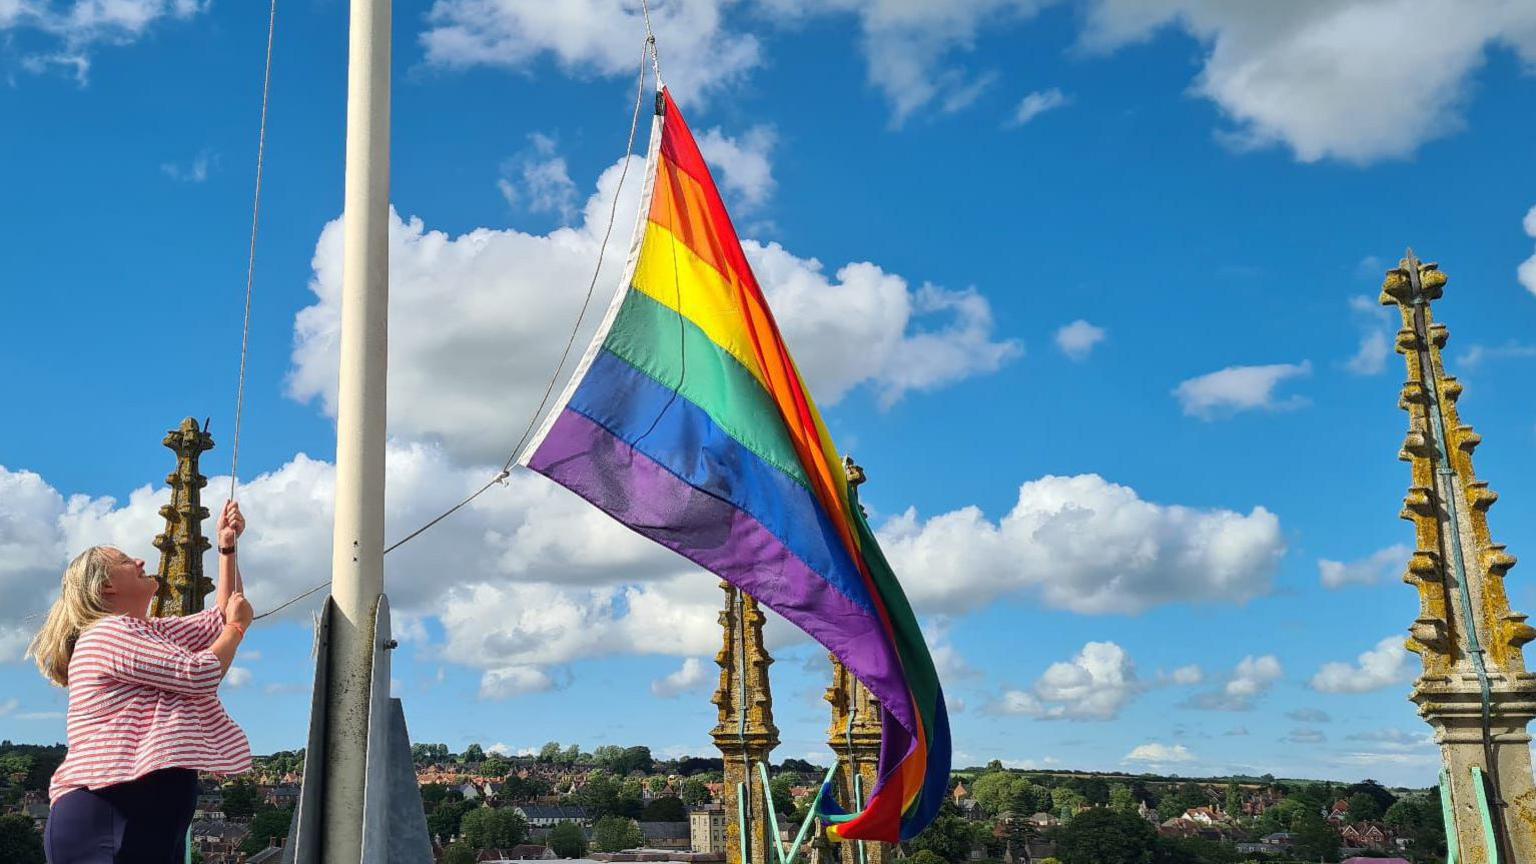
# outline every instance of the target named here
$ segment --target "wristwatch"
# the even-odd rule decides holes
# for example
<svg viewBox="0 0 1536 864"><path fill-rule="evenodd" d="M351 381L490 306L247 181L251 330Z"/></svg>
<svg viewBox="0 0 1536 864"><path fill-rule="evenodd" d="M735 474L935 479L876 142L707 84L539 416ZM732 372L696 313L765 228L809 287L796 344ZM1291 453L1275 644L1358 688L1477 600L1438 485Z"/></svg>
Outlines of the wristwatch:
<svg viewBox="0 0 1536 864"><path fill-rule="evenodd" d="M233 546L226 547L220 546L217 551L222 555L228 555L235 554L237 547Z"/></svg>

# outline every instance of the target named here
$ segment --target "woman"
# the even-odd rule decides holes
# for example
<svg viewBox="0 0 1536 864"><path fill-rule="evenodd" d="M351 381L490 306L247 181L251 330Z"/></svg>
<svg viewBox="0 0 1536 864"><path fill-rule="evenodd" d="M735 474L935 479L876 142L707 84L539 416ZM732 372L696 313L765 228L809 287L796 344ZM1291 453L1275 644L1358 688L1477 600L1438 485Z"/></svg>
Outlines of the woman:
<svg viewBox="0 0 1536 864"><path fill-rule="evenodd" d="M246 524L237 504L228 501L218 521L219 577L216 607L182 618L147 618L147 612L160 584L139 561L112 547L94 546L73 560L61 579L61 593L29 650L46 677L69 691L67 756L52 778L45 844L49 864L170 864L184 860L185 838L196 802L198 770L233 775L250 769L248 740L225 712L216 694L252 619L236 561L236 544Z"/></svg>

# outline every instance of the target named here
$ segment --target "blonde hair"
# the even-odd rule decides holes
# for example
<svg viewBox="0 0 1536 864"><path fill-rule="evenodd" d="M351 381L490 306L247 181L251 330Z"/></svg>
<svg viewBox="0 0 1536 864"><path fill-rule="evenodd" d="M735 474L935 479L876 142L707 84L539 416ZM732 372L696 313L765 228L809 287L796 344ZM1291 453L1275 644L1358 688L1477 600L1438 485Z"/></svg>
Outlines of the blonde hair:
<svg viewBox="0 0 1536 864"><path fill-rule="evenodd" d="M68 566L62 575L59 596L54 603L43 626L29 645L27 656L34 658L42 674L60 687L68 686L68 671L77 639L85 629L99 620L114 613L106 607L103 589L109 580L111 560L106 553L111 547L93 546L76 557Z"/></svg>

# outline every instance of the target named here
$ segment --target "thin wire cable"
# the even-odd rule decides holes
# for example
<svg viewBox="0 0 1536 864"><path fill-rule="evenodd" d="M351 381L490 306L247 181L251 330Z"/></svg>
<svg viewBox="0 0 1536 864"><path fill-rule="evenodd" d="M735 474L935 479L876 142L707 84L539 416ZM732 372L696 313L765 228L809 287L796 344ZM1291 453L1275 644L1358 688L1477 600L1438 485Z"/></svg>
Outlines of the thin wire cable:
<svg viewBox="0 0 1536 864"><path fill-rule="evenodd" d="M642 11L647 37L647 44L655 76L657 89L661 90L664 86L661 73L656 39L652 26L648 0L642 0Z"/></svg>
<svg viewBox="0 0 1536 864"><path fill-rule="evenodd" d="M237 386L237 402L234 421L232 445L230 501L235 499L238 480L238 457L247 365L256 251L269 100L277 0L270 0L269 25L267 36L253 202L242 332L239 374Z"/></svg>
<svg viewBox="0 0 1536 864"><path fill-rule="evenodd" d="M601 273L607 248L616 219L617 207L629 168L644 94L644 74L647 57L655 66L654 36L650 35L647 18L647 40L639 65L634 109L624 152L625 157L618 184L611 205L596 264L578 315L554 372L550 377L540 401L530 417L527 425L498 473L483 485L449 508L386 548L382 554L387 554L424 533L477 498L493 486L506 480L541 418L556 385L559 381L588 311ZM268 612L253 617L253 621L269 616L329 586L332 580L327 580ZM244 360L242 352L242 389Z"/></svg>

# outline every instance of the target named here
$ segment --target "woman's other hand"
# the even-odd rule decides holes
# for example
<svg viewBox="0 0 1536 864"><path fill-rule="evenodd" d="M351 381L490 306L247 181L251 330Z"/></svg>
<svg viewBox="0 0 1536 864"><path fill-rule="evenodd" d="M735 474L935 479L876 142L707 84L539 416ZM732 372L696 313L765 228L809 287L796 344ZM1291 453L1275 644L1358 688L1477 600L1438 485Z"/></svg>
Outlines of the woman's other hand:
<svg viewBox="0 0 1536 864"><path fill-rule="evenodd" d="M237 592L231 595L225 609L225 623L239 625L242 629L248 627L253 617L253 610L245 595Z"/></svg>
<svg viewBox="0 0 1536 864"><path fill-rule="evenodd" d="M225 504L218 521L217 526L218 545L222 549L233 548L246 527L245 520L237 502L230 500Z"/></svg>

